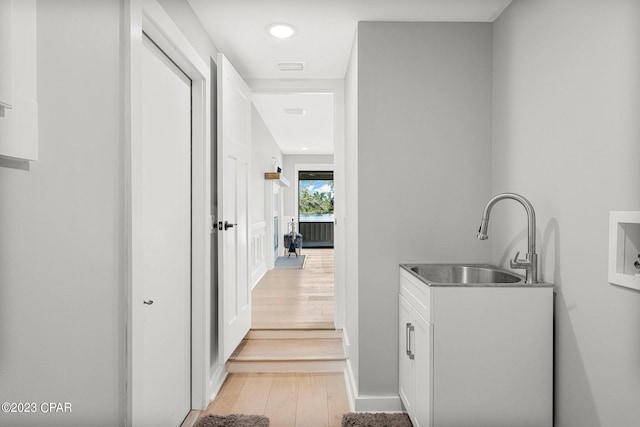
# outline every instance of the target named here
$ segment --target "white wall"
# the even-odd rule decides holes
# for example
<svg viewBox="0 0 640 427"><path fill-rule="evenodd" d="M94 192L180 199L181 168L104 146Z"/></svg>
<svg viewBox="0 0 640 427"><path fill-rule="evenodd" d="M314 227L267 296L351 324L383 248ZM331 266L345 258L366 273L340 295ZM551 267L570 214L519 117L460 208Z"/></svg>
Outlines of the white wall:
<svg viewBox="0 0 640 427"><path fill-rule="evenodd" d="M125 339L124 246L123 168L120 29L121 8L119 1L88 0L58 0L37 2L37 78L39 109L39 160L30 164L0 161L0 400L14 402L70 402L73 412L64 414L38 414L0 414L0 425L121 425L124 419Z"/></svg>
<svg viewBox="0 0 640 427"><path fill-rule="evenodd" d="M358 202L357 227L358 262L347 266L358 269L357 282L348 282L348 287L357 286L358 328L358 389L360 396L397 396L398 367L398 264L405 262L485 262L490 258L489 244L476 240L476 233L482 209L490 194L491 142L491 24L473 23L374 23L359 23L357 59L357 183ZM350 102L346 111L352 111L351 89L347 91ZM346 144L355 136L352 130Z"/></svg>
<svg viewBox="0 0 640 427"><path fill-rule="evenodd" d="M265 180L265 172L274 172L274 158L278 165L283 165L283 156L277 144L257 110L252 106L252 150L250 185L251 228L250 233L250 269L252 286L256 285L268 269L272 269L275 258L273 247L274 226L273 221L273 204L274 192L277 187L273 180ZM283 197L279 196L279 201Z"/></svg>
<svg viewBox="0 0 640 427"><path fill-rule="evenodd" d="M123 99L122 2L118 0L39 0L37 4L37 75L39 110L39 160L31 163L0 159L0 316L0 394L3 402L70 402L73 412L62 414L0 414L0 425L122 425L125 418L125 331L126 297L125 293L124 190ZM204 58L215 56L216 50L185 0L160 0Z"/></svg>
<svg viewBox="0 0 640 427"><path fill-rule="evenodd" d="M275 156L279 165L283 165L283 156L276 142L256 109L252 105L252 128L251 133L252 144L251 186L251 223L253 223L273 220L265 217L265 172L273 172L272 161Z"/></svg>
<svg viewBox="0 0 640 427"><path fill-rule="evenodd" d="M584 426L636 426L640 417L640 292L607 283L608 213L613 210L640 210L640 119L640 2L633 0L540 0L514 2L494 24L494 49L493 192L514 191L526 195L536 208L538 228L538 248L542 278L556 285L556 425L561 427ZM505 264L516 249L526 249L525 215L521 207L504 202L505 206L495 206L491 236L494 262Z"/></svg>

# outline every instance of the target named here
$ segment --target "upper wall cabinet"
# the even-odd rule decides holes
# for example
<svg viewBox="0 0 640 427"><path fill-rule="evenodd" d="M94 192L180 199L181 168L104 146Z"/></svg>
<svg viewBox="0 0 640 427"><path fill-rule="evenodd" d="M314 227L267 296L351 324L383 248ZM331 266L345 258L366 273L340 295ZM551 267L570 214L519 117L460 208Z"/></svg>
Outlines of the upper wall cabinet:
<svg viewBox="0 0 640 427"><path fill-rule="evenodd" d="M29 160L38 160L38 115L37 92L37 50L36 27L36 0L0 0L0 156Z"/></svg>
<svg viewBox="0 0 640 427"><path fill-rule="evenodd" d="M12 0L0 0L0 109L8 108L12 107L12 27Z"/></svg>

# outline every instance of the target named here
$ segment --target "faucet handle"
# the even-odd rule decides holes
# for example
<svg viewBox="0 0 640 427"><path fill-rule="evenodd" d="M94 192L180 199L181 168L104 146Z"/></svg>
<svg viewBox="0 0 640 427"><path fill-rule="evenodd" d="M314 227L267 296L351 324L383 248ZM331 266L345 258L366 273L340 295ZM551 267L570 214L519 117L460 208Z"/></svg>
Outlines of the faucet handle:
<svg viewBox="0 0 640 427"><path fill-rule="evenodd" d="M518 268L522 268L522 264L521 263L518 259L520 252L521 251L517 251L515 256L513 260L510 261L510 267L514 269Z"/></svg>
<svg viewBox="0 0 640 427"><path fill-rule="evenodd" d="M526 259L518 259L520 252L518 251L515 256L514 259L510 261L510 267L513 269L525 269L529 268L532 264L532 262L530 256L531 255L527 255ZM535 258L535 253L534 256Z"/></svg>

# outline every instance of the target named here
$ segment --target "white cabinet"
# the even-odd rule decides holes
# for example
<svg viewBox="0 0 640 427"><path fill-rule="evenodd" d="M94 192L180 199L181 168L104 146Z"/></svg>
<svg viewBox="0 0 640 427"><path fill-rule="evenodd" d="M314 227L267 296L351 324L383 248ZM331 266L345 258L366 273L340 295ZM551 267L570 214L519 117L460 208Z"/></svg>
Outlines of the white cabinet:
<svg viewBox="0 0 640 427"><path fill-rule="evenodd" d="M414 427L425 427L430 425L431 401L431 380L432 356L431 352L432 340L432 326L402 295L399 297L401 350L400 359L400 387L399 391L408 413L412 415L412 420Z"/></svg>
<svg viewBox="0 0 640 427"><path fill-rule="evenodd" d="M531 426L539 427L552 426L553 288L549 286L508 286L502 287L444 286L429 286L401 268L400 274L399 321L399 394L414 426L426 427Z"/></svg>
<svg viewBox="0 0 640 427"><path fill-rule="evenodd" d="M404 286L404 292L402 286L399 298L399 331L400 343L399 366L399 393L406 409L411 418L414 427L426 427L431 426L432 398L432 370L433 366L432 351L433 329L428 319L429 311L423 303L429 299L428 292L429 288L425 286L419 288Z"/></svg>
<svg viewBox="0 0 640 427"><path fill-rule="evenodd" d="M411 329L410 328L414 320L415 312L413 308L401 294L399 300L399 335L400 343L399 366L399 394L405 406L405 408L410 415L414 410L415 390L415 365L414 360L409 353L411 351L409 346Z"/></svg>
<svg viewBox="0 0 640 427"><path fill-rule="evenodd" d="M38 114L37 91L37 55L36 0L0 0L0 156L26 160L38 160Z"/></svg>
<svg viewBox="0 0 640 427"><path fill-rule="evenodd" d="M12 4L12 0L0 0L0 114L4 114L4 108L12 108L13 100L13 67L12 63L13 59L12 47L13 30L12 15L13 17Z"/></svg>

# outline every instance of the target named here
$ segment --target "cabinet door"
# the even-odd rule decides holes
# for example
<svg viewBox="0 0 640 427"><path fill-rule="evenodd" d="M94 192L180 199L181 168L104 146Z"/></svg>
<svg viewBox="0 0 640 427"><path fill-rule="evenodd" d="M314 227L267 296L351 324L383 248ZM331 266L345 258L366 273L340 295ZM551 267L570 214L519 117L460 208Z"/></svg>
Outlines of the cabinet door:
<svg viewBox="0 0 640 427"><path fill-rule="evenodd" d="M412 338L412 344L415 353L414 366L415 390L415 395L413 403L415 417L413 418L415 427L430 427L432 424L432 370L433 364L432 349L433 326L428 322L418 313L414 312L413 316L414 334Z"/></svg>
<svg viewBox="0 0 640 427"><path fill-rule="evenodd" d="M13 100L13 79L12 75L13 71L12 56L12 38L13 34L12 21L13 13L11 0L0 0L0 114L3 108L12 108Z"/></svg>
<svg viewBox="0 0 640 427"><path fill-rule="evenodd" d="M413 307L408 303L404 297L399 296L399 363L399 393L406 410L409 414L413 413L413 405L415 390L414 367L414 361L410 359L407 353L409 343L408 341L409 329L408 325L411 325L413 320Z"/></svg>

